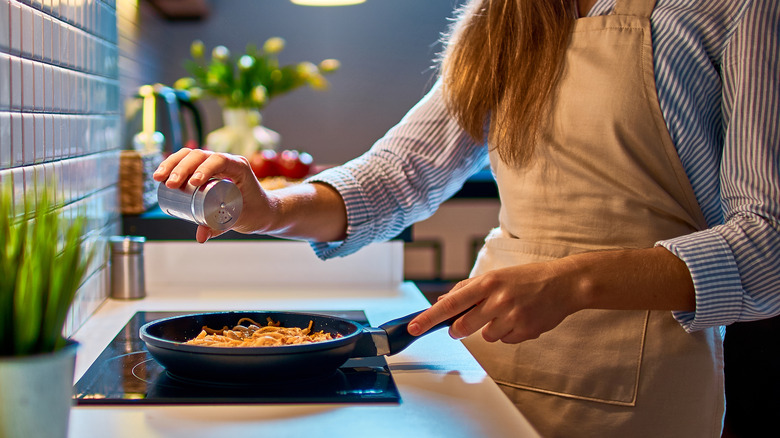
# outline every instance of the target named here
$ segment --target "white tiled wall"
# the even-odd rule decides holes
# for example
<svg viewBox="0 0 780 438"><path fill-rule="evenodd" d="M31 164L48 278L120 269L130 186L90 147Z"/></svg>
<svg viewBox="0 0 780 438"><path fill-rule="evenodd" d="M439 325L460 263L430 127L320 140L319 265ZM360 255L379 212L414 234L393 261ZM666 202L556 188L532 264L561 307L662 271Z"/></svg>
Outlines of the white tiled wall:
<svg viewBox="0 0 780 438"><path fill-rule="evenodd" d="M96 257L78 294L66 330L73 331L107 296L108 275L105 237L119 232L119 221L117 188L121 122L119 95L120 85L116 0L0 0L0 179L13 183L16 213L25 210L23 193L38 193L47 181L58 182L57 200L63 204L62 213L67 217L84 210L88 216L89 244L96 248Z"/></svg>

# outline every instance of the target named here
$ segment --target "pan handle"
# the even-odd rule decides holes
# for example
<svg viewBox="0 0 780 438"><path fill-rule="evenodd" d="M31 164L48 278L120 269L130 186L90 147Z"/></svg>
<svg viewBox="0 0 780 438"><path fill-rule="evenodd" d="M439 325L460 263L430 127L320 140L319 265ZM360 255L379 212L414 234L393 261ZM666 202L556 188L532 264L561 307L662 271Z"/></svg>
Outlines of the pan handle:
<svg viewBox="0 0 780 438"><path fill-rule="evenodd" d="M425 311L423 310L389 321L378 327L387 333L387 338L389 346L389 355L393 355L402 351L420 337L414 336L408 333L408 324L418 315ZM452 325L456 320L474 308L474 305L459 314L439 323L427 331L424 335L444 327Z"/></svg>

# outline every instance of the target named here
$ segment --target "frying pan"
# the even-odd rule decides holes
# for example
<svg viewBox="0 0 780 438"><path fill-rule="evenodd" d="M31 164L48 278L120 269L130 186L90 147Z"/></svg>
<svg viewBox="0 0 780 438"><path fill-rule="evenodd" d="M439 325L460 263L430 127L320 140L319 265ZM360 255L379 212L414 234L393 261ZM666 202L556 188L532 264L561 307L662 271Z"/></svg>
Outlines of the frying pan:
<svg viewBox="0 0 780 438"><path fill-rule="evenodd" d="M367 327L350 320L324 315L294 312L246 312L230 311L193 314L167 318L150 322L141 327L140 336L152 357L156 360L171 374L185 379L222 382L256 382L293 378L297 379L324 376L333 373L350 358L369 357L397 354L418 338L408 333L407 327L409 322L422 311L416 312L381 325L377 328ZM184 342L197 336L204 326L217 329L225 326L234 327L241 318L248 318L263 323L268 317L286 327L306 327L313 321L312 331L322 331L332 334L334 339L315 343L261 347L217 347L185 344ZM428 333L451 324L464 313L436 325Z"/></svg>

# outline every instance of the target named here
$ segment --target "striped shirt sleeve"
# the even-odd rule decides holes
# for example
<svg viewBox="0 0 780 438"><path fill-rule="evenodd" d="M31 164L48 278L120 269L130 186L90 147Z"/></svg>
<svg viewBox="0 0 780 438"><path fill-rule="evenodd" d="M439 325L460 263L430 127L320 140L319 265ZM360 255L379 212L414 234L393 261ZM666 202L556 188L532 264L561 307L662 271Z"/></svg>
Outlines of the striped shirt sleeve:
<svg viewBox="0 0 780 438"><path fill-rule="evenodd" d="M776 1L754 0L743 16L724 53L722 65L722 114L725 131L719 173L720 194L724 223L698 233L659 243L685 261L691 272L696 292L696 312L675 312L674 315L686 330L693 331L708 327L764 318L780 314L780 56L780 5Z"/></svg>
<svg viewBox="0 0 780 438"><path fill-rule="evenodd" d="M311 245L319 258L349 255L368 244L391 239L413 223L430 217L440 204L457 192L468 178L488 164L487 148L471 139L448 114L441 95L441 83L437 82L426 96L395 126L366 153L342 166L327 170L310 178L308 182L321 182L333 186L344 198L347 211L348 226L346 239L338 242L316 242Z"/></svg>

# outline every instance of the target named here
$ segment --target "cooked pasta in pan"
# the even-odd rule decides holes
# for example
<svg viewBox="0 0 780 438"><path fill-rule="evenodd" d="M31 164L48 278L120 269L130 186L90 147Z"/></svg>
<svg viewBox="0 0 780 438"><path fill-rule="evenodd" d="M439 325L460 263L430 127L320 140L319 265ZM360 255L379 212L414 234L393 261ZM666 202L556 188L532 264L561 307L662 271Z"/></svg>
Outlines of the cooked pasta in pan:
<svg viewBox="0 0 780 438"><path fill-rule="evenodd" d="M312 332L313 321L310 321L307 328L291 327L282 327L280 322L275 322L268 316L266 326L262 326L249 318L241 318L231 330L227 326L217 330L204 327L198 336L186 342L186 344L195 345L221 347L251 347L278 346L319 342L334 339L333 335L322 331ZM249 323L245 326L241 323Z"/></svg>

